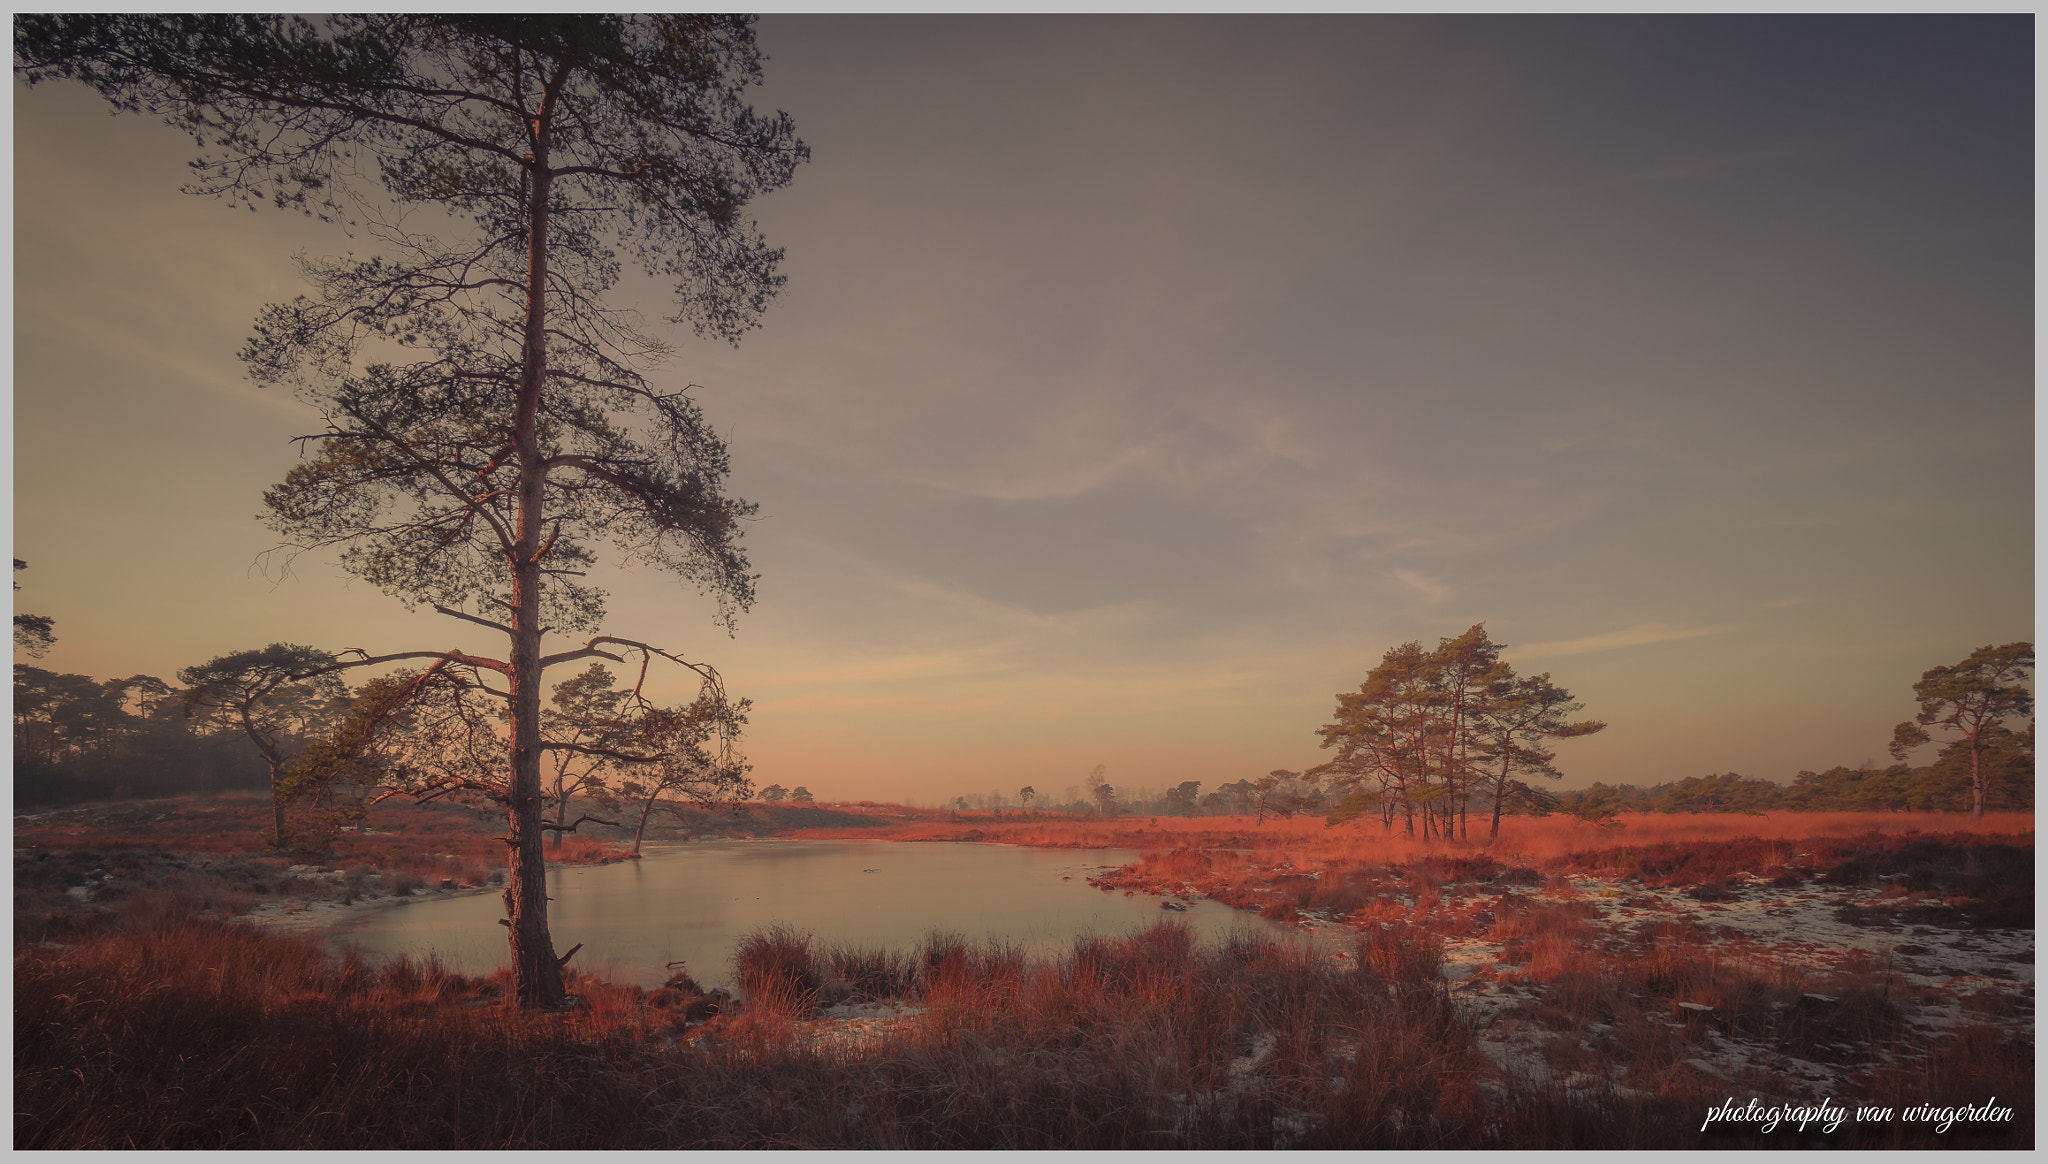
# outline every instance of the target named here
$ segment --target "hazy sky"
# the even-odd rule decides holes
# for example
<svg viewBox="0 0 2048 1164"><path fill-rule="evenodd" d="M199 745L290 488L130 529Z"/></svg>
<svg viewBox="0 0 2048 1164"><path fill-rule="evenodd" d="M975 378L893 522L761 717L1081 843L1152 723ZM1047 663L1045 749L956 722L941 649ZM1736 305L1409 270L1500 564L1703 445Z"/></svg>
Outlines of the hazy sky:
<svg viewBox="0 0 2048 1164"><path fill-rule="evenodd" d="M790 111L815 160L756 209L771 241L787 248L788 292L739 349L687 341L657 382L692 383L733 449L735 492L762 506L748 537L760 598L728 640L709 601L650 573L614 576L612 628L712 661L756 707L748 746L758 783L806 784L822 799L1063 790L1100 762L1119 787L1221 783L1320 760L1315 730L1389 647L1485 624L1518 669L1549 672L1612 727L1563 751L1568 786L1734 772L1772 778L1882 756L1922 670L2033 633L2033 38L2032 19L768 17L760 23L769 81L758 103ZM297 403L247 384L234 355L262 303L299 293L292 252L341 253L351 242L317 223L179 194L190 139L70 84L14 94L14 555L29 560L17 608L55 616L59 646L39 665L98 676L156 674L273 640L385 650L500 645L443 617L416 614L311 557L281 581L256 562L273 540L254 515L317 422Z"/></svg>

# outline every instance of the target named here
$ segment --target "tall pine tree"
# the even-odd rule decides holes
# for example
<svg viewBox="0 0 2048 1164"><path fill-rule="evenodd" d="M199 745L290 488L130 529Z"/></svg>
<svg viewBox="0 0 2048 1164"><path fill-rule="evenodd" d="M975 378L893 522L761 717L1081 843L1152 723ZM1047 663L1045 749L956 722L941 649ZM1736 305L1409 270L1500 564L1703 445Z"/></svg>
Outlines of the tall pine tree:
<svg viewBox="0 0 2048 1164"><path fill-rule="evenodd" d="M307 263L313 294L267 308L244 355L256 381L292 387L326 419L323 430L301 436L312 454L264 499L291 549L338 548L345 567L396 596L505 636L503 656L443 649L374 656L430 660L418 682L458 668L504 704L510 875L506 898L516 996L523 1006L558 1006L564 990L546 919L541 776L544 670L565 662L677 656L650 644L601 634L604 593L582 581L603 539L716 595L727 622L754 596L739 529L752 507L725 495L726 451L693 402L646 379L668 349L604 299L628 259L673 288L674 319L733 342L751 328L781 283L778 260L745 213L751 199L786 184L807 155L786 114L758 116L743 98L761 74L752 18L729 16L378 15L307 20L277 16L29 15L16 22L17 66L30 83L67 76L90 84L123 109L160 115L191 132L203 148L192 189L349 222L376 246L373 256ZM550 630L581 637L550 654L542 643Z"/></svg>

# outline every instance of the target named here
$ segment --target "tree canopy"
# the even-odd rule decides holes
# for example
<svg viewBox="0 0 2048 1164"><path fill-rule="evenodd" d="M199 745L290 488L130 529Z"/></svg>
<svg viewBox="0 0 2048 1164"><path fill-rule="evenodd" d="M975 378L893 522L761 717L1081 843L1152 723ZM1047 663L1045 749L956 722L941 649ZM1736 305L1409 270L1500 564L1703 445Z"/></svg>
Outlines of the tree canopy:
<svg viewBox="0 0 2048 1164"><path fill-rule="evenodd" d="M2007 721L2033 715L2033 698L2029 682L2034 666L2034 653L2030 641L1979 648L1957 665L1932 667L1912 687L1920 708L1915 718L1897 725L1889 750L1901 761L1910 750L1931 741L1930 726L1956 733L1944 753L1967 757L1972 795L1972 815L1982 817L1987 804L1986 756L2016 735Z"/></svg>
<svg viewBox="0 0 2048 1164"><path fill-rule="evenodd" d="M14 647L35 658L42 658L55 645L54 618L49 616L21 613L14 613L13 618ZM17 573L27 568L27 562L17 558L13 560L13 569ZM13 588L18 591L21 585L17 579Z"/></svg>
<svg viewBox="0 0 2048 1164"><path fill-rule="evenodd" d="M1337 756L1310 772L1328 778L1343 794L1330 818L1333 824L1376 813L1389 830L1398 816L1412 835L1419 818L1424 836L1465 836L1468 808L1475 795L1485 794L1491 801L1494 836L1502 814L1517 805L1544 807L1549 794L1518 776L1560 779L1544 741L1593 734L1607 726L1600 721L1568 719L1583 707L1545 675L1517 677L1479 623L1457 637L1443 638L1433 652L1414 641L1391 648L1355 693L1339 693L1335 721L1320 728L1324 746Z"/></svg>
<svg viewBox="0 0 2048 1164"><path fill-rule="evenodd" d="M332 658L328 652L307 646L274 642L265 648L237 651L179 671L178 679L186 688L177 696L190 711L214 710L238 727L263 758L269 771L274 819L271 844L282 847L290 843L284 807L288 795L286 770L293 757L291 742L315 736L335 717L346 695L346 686L328 667Z"/></svg>

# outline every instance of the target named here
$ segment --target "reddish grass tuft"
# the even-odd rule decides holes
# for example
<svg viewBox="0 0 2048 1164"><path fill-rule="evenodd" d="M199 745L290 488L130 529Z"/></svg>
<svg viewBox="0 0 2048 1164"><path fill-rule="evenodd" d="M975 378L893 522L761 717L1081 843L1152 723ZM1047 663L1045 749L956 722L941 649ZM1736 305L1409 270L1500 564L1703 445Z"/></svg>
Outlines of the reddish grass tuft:
<svg viewBox="0 0 2048 1164"><path fill-rule="evenodd" d="M824 977L813 951L813 935L781 923L748 934L737 944L733 956L735 975L749 1013L802 1017L816 1011L823 994Z"/></svg>

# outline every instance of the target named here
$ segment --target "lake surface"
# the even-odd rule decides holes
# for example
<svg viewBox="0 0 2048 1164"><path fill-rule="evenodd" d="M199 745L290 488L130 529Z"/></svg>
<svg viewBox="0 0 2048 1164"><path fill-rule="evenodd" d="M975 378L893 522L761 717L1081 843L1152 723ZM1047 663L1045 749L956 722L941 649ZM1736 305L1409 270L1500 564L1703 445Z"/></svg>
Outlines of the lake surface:
<svg viewBox="0 0 2048 1164"><path fill-rule="evenodd" d="M549 870L549 925L557 952L585 944L570 966L653 988L668 979L667 962L686 961L690 975L706 987L734 987L729 958L739 938L776 921L813 932L818 941L910 950L934 930L952 931L972 941L999 938L1041 956L1061 953L1075 934L1118 935L1171 917L1191 924L1200 939L1213 941L1241 928L1289 938L1295 931L1212 901L1197 901L1185 913L1162 910L1160 897L1101 892L1086 877L1137 859L1135 851L1026 848L992 844L870 841L716 841L647 849L643 859L606 866L561 867ZM486 974L508 963L501 895L495 891L466 897L421 901L368 911L336 928L335 940L355 943L371 959L430 952L461 973Z"/></svg>

